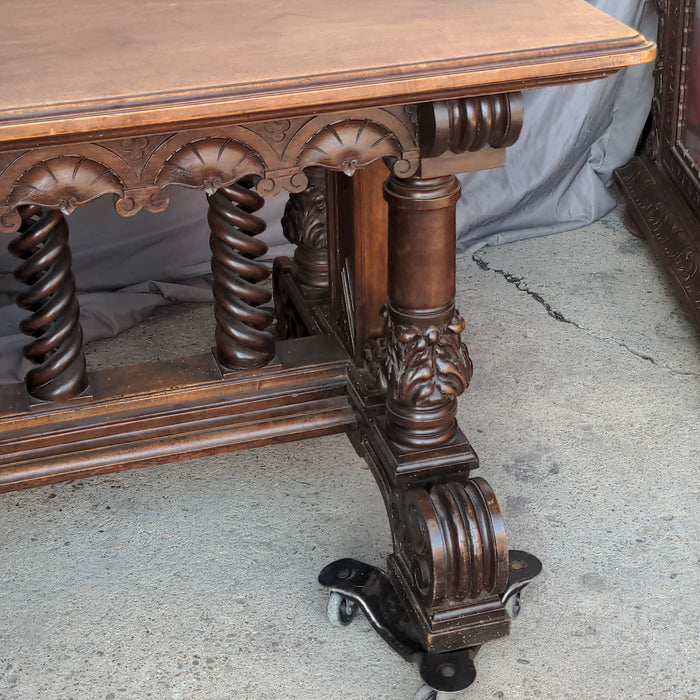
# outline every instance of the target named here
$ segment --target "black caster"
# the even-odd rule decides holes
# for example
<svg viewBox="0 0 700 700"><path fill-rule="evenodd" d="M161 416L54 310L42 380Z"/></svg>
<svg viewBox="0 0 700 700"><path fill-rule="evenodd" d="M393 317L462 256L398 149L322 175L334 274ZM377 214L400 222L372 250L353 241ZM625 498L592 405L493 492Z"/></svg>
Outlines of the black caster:
<svg viewBox="0 0 700 700"><path fill-rule="evenodd" d="M353 559L342 559L326 566L319 575L319 583L330 590L327 612L332 625L347 626L355 617L357 610L361 609L374 628L387 643L406 660L417 663L424 684L414 696L414 700L441 700L470 686L476 678L475 658L481 644L447 652L427 652L422 644L420 631L412 613L406 606L388 575L382 570ZM543 569L540 560L525 552L510 550L510 565L508 584L500 597L501 603L513 619L520 612L520 592Z"/></svg>

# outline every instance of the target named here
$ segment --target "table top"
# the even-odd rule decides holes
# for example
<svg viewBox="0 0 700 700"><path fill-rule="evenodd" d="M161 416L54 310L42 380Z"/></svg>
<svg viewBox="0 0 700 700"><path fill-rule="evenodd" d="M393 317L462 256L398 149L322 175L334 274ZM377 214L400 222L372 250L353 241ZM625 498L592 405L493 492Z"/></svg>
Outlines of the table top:
<svg viewBox="0 0 700 700"><path fill-rule="evenodd" d="M29 0L4 4L0 10L0 142L53 139L72 134L105 134L227 120L258 120L364 106L397 104L514 90L604 76L625 66L653 59L655 44L581 0L397 0L234 0Z"/></svg>

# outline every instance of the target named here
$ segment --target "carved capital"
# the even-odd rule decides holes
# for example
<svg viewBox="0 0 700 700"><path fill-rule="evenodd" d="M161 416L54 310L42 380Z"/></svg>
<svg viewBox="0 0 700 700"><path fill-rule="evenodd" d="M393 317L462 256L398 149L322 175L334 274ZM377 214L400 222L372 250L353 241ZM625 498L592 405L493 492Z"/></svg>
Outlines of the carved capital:
<svg viewBox="0 0 700 700"><path fill-rule="evenodd" d="M284 235L291 243L308 248L319 249L326 249L328 244L327 217L327 201L324 171L319 168L310 168L307 174L308 182L306 189L299 193L291 194L282 219L282 226Z"/></svg>

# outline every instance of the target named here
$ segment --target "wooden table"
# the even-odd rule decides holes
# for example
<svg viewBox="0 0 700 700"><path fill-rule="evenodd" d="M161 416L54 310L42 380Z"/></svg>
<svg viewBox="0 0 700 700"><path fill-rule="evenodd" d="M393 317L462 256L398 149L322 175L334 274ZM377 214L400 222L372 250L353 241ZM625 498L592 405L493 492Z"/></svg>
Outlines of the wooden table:
<svg viewBox="0 0 700 700"><path fill-rule="evenodd" d="M6 38L0 45L0 230L13 235L9 249L18 259L16 277L27 285L16 301L29 312L21 330L29 337L24 354L35 363L23 384L0 386L0 490L4 491L188 457L343 431L370 465L385 500L395 544L388 575L348 561L321 574L347 616L354 600L376 617L388 613L383 635L406 656L419 656L429 685L445 689L466 687L478 645L510 630L506 605L536 565L525 553L509 553L498 502L485 480L469 476L479 460L455 422L456 400L469 384L473 366L460 336L465 324L455 308L455 204L461 192L453 173L499 166L521 130L523 89L600 78L654 57L654 44L580 0L328 1L169 1L36 0L2 7ZM206 191L209 201L217 344L211 353L181 360L87 373L64 215L106 194L122 216L165 210L171 184ZM269 270L257 261L266 248L256 237L265 226L255 214L267 198L285 188L291 195L282 226L297 247L293 260L277 259L273 273L275 323L264 282ZM360 583L362 576L385 592L375 600Z"/></svg>

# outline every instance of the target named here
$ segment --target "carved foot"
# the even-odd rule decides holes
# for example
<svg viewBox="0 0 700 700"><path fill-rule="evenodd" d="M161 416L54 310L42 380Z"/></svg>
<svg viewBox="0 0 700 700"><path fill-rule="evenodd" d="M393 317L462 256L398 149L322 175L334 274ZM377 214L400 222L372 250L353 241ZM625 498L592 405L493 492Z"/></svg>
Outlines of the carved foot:
<svg viewBox="0 0 700 700"><path fill-rule="evenodd" d="M65 218L59 211L43 209L35 205L20 207L22 222L19 231L20 235L9 244L10 253L23 260L14 273L15 278L30 287L18 295L16 304L32 313L20 325L21 331L35 339L24 350L24 356L38 365L27 373L25 380L27 391L33 398L44 401L57 401L70 399L84 392L88 385L85 360L82 350L82 331L79 321L79 307L75 292L75 282L71 269L71 255L68 246L68 228Z"/></svg>
<svg viewBox="0 0 700 700"><path fill-rule="evenodd" d="M271 292L260 285L270 275L267 266L254 260L267 252L267 244L254 237L265 231L265 222L254 214L264 203L263 198L251 189L253 182L246 180L220 189L208 197L209 205L208 219L211 230L210 246L212 251L213 292L215 297L216 335L216 354L218 362L226 369L241 369L265 366L274 355L274 338L269 328L273 320L272 311L264 307L271 299Z"/></svg>

